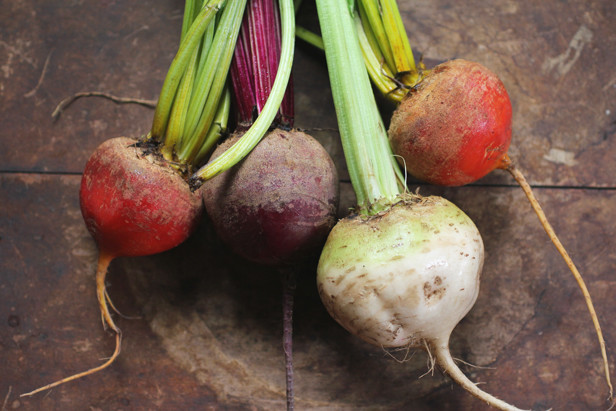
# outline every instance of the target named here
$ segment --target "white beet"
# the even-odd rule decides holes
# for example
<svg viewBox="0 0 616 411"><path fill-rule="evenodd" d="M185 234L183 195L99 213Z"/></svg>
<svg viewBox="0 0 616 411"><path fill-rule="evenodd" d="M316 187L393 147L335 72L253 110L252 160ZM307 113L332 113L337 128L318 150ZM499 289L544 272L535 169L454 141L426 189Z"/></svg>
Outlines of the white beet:
<svg viewBox="0 0 616 411"><path fill-rule="evenodd" d="M457 324L471 309L478 296L480 276L484 257L484 248L480 234L471 219L452 203L441 197L422 197L414 195L404 195L402 200L383 213L368 217L352 216L341 220L331 232L321 255L317 271L317 284L322 301L333 318L349 331L368 342L381 347L428 346L441 367L457 382L474 395L503 410L519 410L514 407L478 389L460 370L452 359L448 346L450 334Z"/></svg>

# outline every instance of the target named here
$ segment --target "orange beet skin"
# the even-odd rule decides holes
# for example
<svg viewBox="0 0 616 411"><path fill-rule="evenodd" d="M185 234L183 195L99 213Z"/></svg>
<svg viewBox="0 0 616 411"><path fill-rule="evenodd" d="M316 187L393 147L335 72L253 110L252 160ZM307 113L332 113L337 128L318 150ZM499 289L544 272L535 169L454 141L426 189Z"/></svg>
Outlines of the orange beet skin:
<svg viewBox="0 0 616 411"><path fill-rule="evenodd" d="M150 255L168 250L182 243L192 232L199 220L203 207L200 197L191 191L188 185L177 171L165 164L157 155L135 145L138 141L130 138L121 137L108 140L99 146L87 162L82 179L80 191L80 200L82 215L89 231L96 241L101 251L113 257Z"/></svg>
<svg viewBox="0 0 616 411"><path fill-rule="evenodd" d="M402 157L401 163L413 177L433 184L449 186L460 186L476 181L499 166L507 154L511 138L511 123L512 111L510 99L503 84L495 74L479 63L459 59L442 63L429 72L417 86L409 92L393 115L388 133L393 151Z"/></svg>

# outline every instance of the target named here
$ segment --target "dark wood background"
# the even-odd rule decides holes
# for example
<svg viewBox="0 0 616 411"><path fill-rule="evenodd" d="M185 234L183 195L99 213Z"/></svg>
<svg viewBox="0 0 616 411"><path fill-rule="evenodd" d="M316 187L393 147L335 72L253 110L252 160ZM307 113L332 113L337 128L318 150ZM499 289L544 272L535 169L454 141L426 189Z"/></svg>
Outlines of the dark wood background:
<svg viewBox="0 0 616 411"><path fill-rule="evenodd" d="M90 153L105 139L120 135L137 136L148 132L153 110L95 98L78 100L55 124L49 116L60 100L79 91L102 91L126 97L155 99L177 47L183 4L180 0L114 1L26 0L0 2L0 403L3 410L284 409L284 372L281 346L280 277L276 272L239 261L219 243L205 220L194 237L176 249L156 256L113 261L109 276L109 293L121 312L139 319L117 319L124 332L123 352L115 364L104 372L27 399L18 394L98 364L113 351L113 337L102 329L94 291L95 245L82 222L78 202L79 176ZM601 319L613 367L616 330L614 298L616 255L616 2L608 0L404 1L399 2L415 52L429 65L457 57L479 61L500 74L514 105L514 137L510 153L533 186L557 232L586 279ZM473 217L484 238L487 252L481 292L475 307L453 332L452 345L454 356L472 365L461 366L485 390L523 408L565 410L605 410L607 393L597 341L580 291L512 179L505 172L495 172L474 185L449 189L420 185L421 193L445 195ZM330 319L319 301L314 282L314 265L303 267L297 293L295 346L297 409L481 410L487 407L457 387L437 369L428 374L426 353L385 352L355 339ZM342 182L341 217L354 200L340 147L322 54L298 41L295 78L297 126L313 132L335 158ZM298 22L314 28L314 3L306 1Z"/></svg>

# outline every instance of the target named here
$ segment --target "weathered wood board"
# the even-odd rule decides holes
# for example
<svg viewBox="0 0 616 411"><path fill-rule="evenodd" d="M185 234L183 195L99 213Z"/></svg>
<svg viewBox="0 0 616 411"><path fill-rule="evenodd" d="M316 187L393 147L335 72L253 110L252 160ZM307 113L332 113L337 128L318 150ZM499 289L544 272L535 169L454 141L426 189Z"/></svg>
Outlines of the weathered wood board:
<svg viewBox="0 0 616 411"><path fill-rule="evenodd" d="M113 261L109 274L110 294L120 311L137 319L117 319L124 333L123 352L111 369L28 399L18 394L97 364L113 350L113 337L102 329L94 291L96 248L81 219L78 200L79 176L91 151L107 137L147 134L153 110L94 98L77 100L55 124L49 115L61 99L80 91L103 91L127 97L155 99L178 43L183 1L153 0L136 3L107 0L96 2L23 0L3 3L0 12L0 356L0 402L3 410L284 409L284 371L281 344L281 278L271 270L241 261L224 249L205 220L196 234L179 248L156 256ZM429 66L455 56L479 61L501 75L514 104L514 139L510 153L529 180L557 232L586 279L602 323L612 364L616 337L616 308L611 287L616 285L616 29L616 3L609 1L468 1L399 1L414 50ZM496 172L471 186L445 189L421 184L420 193L444 195L472 216L484 238L487 254L478 303L452 334L453 356L474 365L462 369L485 390L522 408L566 410L605 410L607 393L597 342L581 293L514 182L506 173ZM429 373L426 353L384 352L349 335L330 318L319 301L314 280L314 266L304 266L297 293L295 346L297 409L481 410L487 407L457 387L437 369ZM345 168L322 54L299 41L295 78L297 126L313 132L336 160L342 183L341 217L355 201ZM313 1L306 1L297 21L315 28Z"/></svg>

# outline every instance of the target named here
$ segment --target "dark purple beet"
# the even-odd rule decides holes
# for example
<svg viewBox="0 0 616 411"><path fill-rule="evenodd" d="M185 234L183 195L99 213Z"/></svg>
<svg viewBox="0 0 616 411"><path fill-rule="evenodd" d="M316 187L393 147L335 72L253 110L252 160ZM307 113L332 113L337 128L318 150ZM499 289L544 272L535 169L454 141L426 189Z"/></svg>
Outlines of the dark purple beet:
<svg viewBox="0 0 616 411"><path fill-rule="evenodd" d="M206 209L220 238L236 253L251 261L264 264L275 265L294 263L310 255L322 245L335 222L338 200L338 179L335 165L326 151L315 139L304 133L296 130L288 131L276 129L265 136L243 161L231 169L208 181L201 188ZM211 158L216 157L234 143L240 136L232 136L217 148Z"/></svg>

